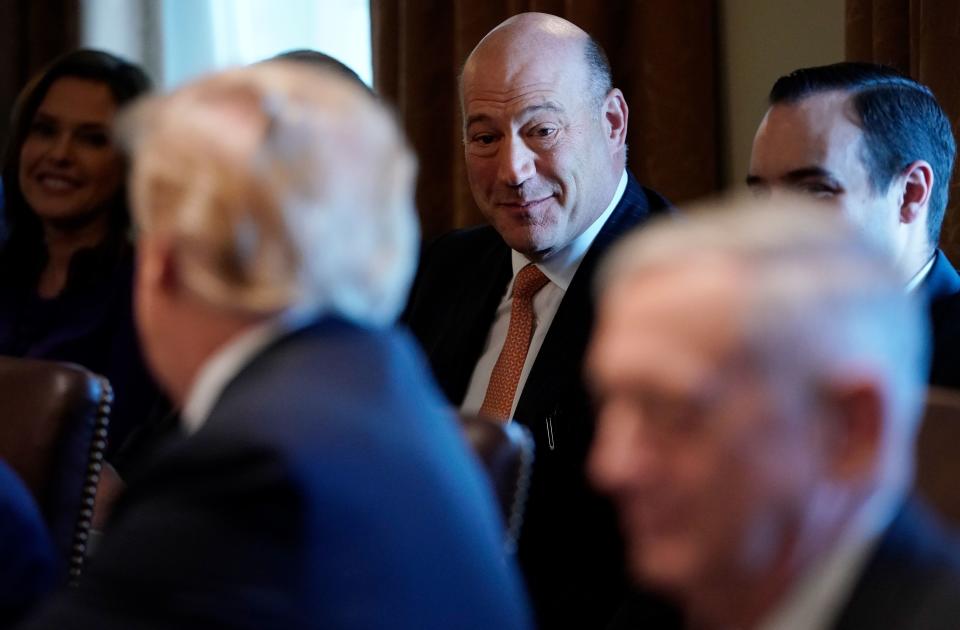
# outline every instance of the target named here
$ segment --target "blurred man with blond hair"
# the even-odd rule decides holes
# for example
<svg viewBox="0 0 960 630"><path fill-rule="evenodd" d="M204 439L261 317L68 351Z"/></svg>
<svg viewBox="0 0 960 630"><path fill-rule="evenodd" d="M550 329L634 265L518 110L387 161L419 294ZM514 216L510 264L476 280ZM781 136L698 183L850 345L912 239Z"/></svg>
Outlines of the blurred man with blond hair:
<svg viewBox="0 0 960 630"><path fill-rule="evenodd" d="M884 249L835 212L783 197L775 204L753 200L706 207L682 223L654 226L621 242L602 268L598 319L586 368L598 405L598 429L588 465L593 482L617 502L633 576L677 598L694 629L952 629L960 618L960 552L911 493L914 471L914 443L925 392L928 328L916 296L904 293L901 277Z"/></svg>
<svg viewBox="0 0 960 630"><path fill-rule="evenodd" d="M427 369L408 339L390 328L403 303L415 263L417 231L412 202L415 161L389 113L365 91L337 74L275 61L220 74L141 104L125 116L120 130L133 154L132 188L139 242L136 312L148 359L158 379L181 409L185 439L167 450L128 488L82 583L32 624L37 628L526 628L525 609L516 578L502 554L500 524L488 487L433 386L422 378Z"/></svg>

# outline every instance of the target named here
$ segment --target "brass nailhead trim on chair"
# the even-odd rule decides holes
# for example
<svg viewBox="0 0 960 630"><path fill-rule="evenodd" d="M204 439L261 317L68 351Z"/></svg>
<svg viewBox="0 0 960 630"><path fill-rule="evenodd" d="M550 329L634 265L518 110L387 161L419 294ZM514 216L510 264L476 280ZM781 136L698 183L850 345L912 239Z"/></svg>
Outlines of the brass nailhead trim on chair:
<svg viewBox="0 0 960 630"><path fill-rule="evenodd" d="M92 521L97 487L99 480L108 431L109 419L113 397L112 387L106 378L99 377L100 389L100 398L91 439L88 462L82 493L82 505L79 518L74 530L73 542L69 564L69 585L76 586L83 568Z"/></svg>
<svg viewBox="0 0 960 630"><path fill-rule="evenodd" d="M525 439L519 441L521 449L521 456L517 463L516 485L513 495L513 500L508 518L505 546L507 554L514 554L524 519L524 513L528 496L534 456L532 445L532 437L527 428L517 423L511 423L509 430L521 430L525 435Z"/></svg>

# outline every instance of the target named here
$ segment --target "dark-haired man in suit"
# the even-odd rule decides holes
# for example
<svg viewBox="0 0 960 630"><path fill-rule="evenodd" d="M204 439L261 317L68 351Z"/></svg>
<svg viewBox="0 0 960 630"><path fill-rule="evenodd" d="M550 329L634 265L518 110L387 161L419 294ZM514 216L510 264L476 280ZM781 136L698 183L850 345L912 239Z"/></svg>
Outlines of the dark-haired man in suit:
<svg viewBox="0 0 960 630"><path fill-rule="evenodd" d="M581 363L592 320L591 284L596 261L611 242L668 205L659 194L640 185L626 169L628 107L620 90L612 86L609 65L601 48L582 29L556 16L528 12L509 19L490 32L470 54L460 80L466 168L473 196L490 225L445 235L425 251L406 318L427 351L436 376L449 400L464 413L514 419L530 428L537 446L530 497L517 551L541 628L602 628L617 609L625 591L620 540L610 506L586 485L582 466L593 434L593 415L581 381Z"/></svg>
<svg viewBox="0 0 960 630"><path fill-rule="evenodd" d="M747 184L758 191L798 190L838 209L893 254L909 291L922 290L930 302L934 349L930 380L933 385L960 387L960 276L937 245L947 205L956 147L951 124L930 89L886 67L867 63L846 62L831 65L799 69L777 80L769 96L770 106L755 136Z"/></svg>

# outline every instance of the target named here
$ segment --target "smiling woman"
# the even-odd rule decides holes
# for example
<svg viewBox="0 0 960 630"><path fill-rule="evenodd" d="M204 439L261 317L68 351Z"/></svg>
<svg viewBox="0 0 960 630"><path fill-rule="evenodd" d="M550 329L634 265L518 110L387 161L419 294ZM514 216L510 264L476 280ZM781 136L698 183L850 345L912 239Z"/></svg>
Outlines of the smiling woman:
<svg viewBox="0 0 960 630"><path fill-rule="evenodd" d="M144 421L160 396L144 367L131 315L133 257L124 182L126 171L125 160L110 138L113 119L121 105L148 91L151 82L139 67L99 50L77 50L56 59L24 88L15 106L10 139L3 159L3 212L0 233L6 237L0 245L0 354L75 362L109 378L115 392L109 453L115 450L133 427Z"/></svg>
<svg viewBox="0 0 960 630"><path fill-rule="evenodd" d="M108 207L121 187L123 168L121 157L110 141L109 128L117 107L107 85L94 80L65 76L52 84L29 125L20 152L18 179L23 197L41 223L49 254L57 254L61 248L68 257L77 245L101 243L109 231L110 215ZM49 259L41 276L38 292L42 297L53 298L62 291L66 282L66 266L59 263L63 257Z"/></svg>

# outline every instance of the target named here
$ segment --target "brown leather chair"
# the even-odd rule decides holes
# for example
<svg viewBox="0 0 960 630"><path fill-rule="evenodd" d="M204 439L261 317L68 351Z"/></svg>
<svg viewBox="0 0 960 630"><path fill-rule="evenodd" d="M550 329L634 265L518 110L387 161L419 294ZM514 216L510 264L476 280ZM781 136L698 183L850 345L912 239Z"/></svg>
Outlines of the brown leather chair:
<svg viewBox="0 0 960 630"><path fill-rule="evenodd" d="M113 395L108 380L76 365L29 359L0 357L0 456L22 479L35 498L48 525L54 543L61 557L66 578L73 583L79 577L87 550L96 490L106 445L108 421Z"/></svg>
<svg viewBox="0 0 960 630"><path fill-rule="evenodd" d="M952 527L960 529L960 391L937 388L929 388L926 409L917 444L917 469L916 486L919 492Z"/></svg>
<svg viewBox="0 0 960 630"><path fill-rule="evenodd" d="M461 416L461 422L469 442L483 464L489 476L498 499L505 524L505 546L508 553L513 553L521 530L528 493L534 454L534 441L527 428L517 423L506 423L475 416Z"/></svg>

